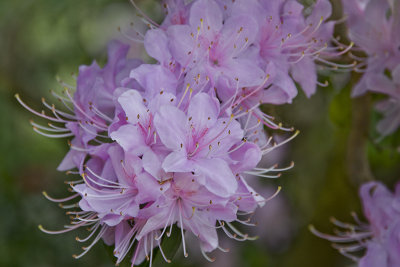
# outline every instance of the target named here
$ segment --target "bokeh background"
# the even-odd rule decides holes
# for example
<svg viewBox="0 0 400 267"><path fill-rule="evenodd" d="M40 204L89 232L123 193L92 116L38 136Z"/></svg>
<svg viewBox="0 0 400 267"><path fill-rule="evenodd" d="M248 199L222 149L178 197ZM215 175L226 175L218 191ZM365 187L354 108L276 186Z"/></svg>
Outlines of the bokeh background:
<svg viewBox="0 0 400 267"><path fill-rule="evenodd" d="M62 90L56 79L72 83L79 65L88 65L94 59L103 65L106 59L106 44L109 39L115 38L129 42L117 29L129 32L133 21L136 28L144 28L128 0L55 1L51 0L0 0L0 233L0 266L114 266L104 246L99 242L86 256L79 260L72 259L71 255L80 252L80 244L75 241L76 232L55 236L48 235L40 232L37 226L42 223L47 229L60 229L67 221L64 211L43 197L41 192L45 190L53 196L60 197L67 195L64 181L70 179L67 174L57 172L56 168L68 149L66 140L48 139L33 132L29 122L34 116L20 106L13 96L18 92L23 100L36 110L41 110L41 96L52 101L49 90ZM271 195L279 184L284 188L279 196L257 211L258 226L253 229L243 229L260 237L257 241L233 242L222 237L223 247L229 247L231 252L227 254L217 252L211 255L217 258L213 266L308 267L334 267L352 266L351 262L333 249L328 242L317 238L307 230L310 223L323 232L332 232L329 217L334 216L344 221L351 221L350 211L361 212L357 189L360 183L372 177L381 180L391 188L400 178L399 132L380 141L375 126L381 115L373 111L373 103L380 97L370 95L357 99L350 99L351 86L360 78L351 73L330 73L322 71L320 80L329 80L330 86L320 89L309 100L301 92L291 105L267 106L266 110L288 126L293 126L301 131L300 135L282 149L266 157L265 164L273 164L277 162L283 167L295 161L295 167L276 180L252 180L266 197ZM179 251L170 266L210 266L194 245L190 245L189 258L185 259ZM154 19L160 21L162 17L158 1L138 0L139 6ZM133 44L131 55L147 59L145 53L139 44ZM340 1L333 1L335 12L333 18L340 18ZM337 34L344 35L346 30L343 24L337 26ZM303 1L308 4L313 1Z"/></svg>

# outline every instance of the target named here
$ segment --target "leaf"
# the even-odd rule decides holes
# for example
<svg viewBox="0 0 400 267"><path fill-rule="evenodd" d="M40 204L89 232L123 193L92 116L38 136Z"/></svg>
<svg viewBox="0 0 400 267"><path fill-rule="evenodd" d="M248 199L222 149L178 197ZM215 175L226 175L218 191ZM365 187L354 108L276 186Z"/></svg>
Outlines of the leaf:
<svg viewBox="0 0 400 267"><path fill-rule="evenodd" d="M176 254L180 247L182 242L182 237L180 229L175 225L174 224L171 235L172 236L168 237L164 235L161 245L164 253L167 258L167 259L172 260ZM159 248L156 248L155 251L156 252L155 257L153 261L154 264L157 264L154 266L158 266L165 262L160 252L159 253Z"/></svg>

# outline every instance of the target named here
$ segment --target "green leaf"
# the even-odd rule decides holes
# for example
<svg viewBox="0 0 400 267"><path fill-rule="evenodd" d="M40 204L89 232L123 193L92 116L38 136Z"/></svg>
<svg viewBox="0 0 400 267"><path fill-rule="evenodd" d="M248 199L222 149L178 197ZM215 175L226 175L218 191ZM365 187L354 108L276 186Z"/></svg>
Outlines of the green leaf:
<svg viewBox="0 0 400 267"><path fill-rule="evenodd" d="M174 224L170 238L166 236L166 233L164 234L163 239L161 245L164 253L167 259L172 260L176 254L180 247L182 242L182 237L180 229L175 225ZM159 253L159 248L157 247L154 252L156 253L154 258L153 260L154 266L158 266L165 262L160 252Z"/></svg>

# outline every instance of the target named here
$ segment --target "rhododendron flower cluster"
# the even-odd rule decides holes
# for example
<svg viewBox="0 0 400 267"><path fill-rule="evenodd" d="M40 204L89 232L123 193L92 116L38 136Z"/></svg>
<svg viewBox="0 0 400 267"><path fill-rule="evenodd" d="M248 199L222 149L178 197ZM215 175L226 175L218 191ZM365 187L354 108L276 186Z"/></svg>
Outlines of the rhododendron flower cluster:
<svg viewBox="0 0 400 267"><path fill-rule="evenodd" d="M366 1L343 1L344 10L348 18L349 36L354 43L367 54L367 58L361 58L354 56L354 58L361 62L355 70L364 74L353 90L353 96L358 96L370 91L388 95L387 99L377 104L376 109L383 113L384 117L377 126L379 133L385 136L393 133L400 125L400 34L400 1L391 1L370 0Z"/></svg>
<svg viewBox="0 0 400 267"><path fill-rule="evenodd" d="M212 261L207 253L219 248L217 229L237 240L252 239L234 227L236 223L252 225L245 217L274 196L265 199L247 184L244 173L269 178L278 178L281 172L293 167L279 168L275 165L269 168L256 167L262 156L296 136L297 131L279 145L266 135L264 127L291 132L293 128L286 128L261 111L260 105L266 103L280 104L290 103L297 93L295 83L299 83L308 97L315 92L318 83L315 63L338 67L327 59L346 52L349 48L333 47L330 43L334 22L325 20L331 15L331 7L328 0L319 0L307 11L296 1L273 1L253 0L247 1L197 0L186 4L183 0L165 1L166 16L161 26L147 18L150 29L145 33L143 42L148 55L156 60L156 64L146 64L139 60L127 58L129 46L116 41L111 42L108 49L108 62L102 69L95 63L80 67L76 87L61 82L65 88L63 96L53 92L54 96L66 106L67 111L60 110L43 99L43 103L53 115L34 111L17 96L19 102L35 114L52 122L45 126L31 122L35 131L49 137L71 137L70 150L58 168L71 174L80 175L81 179L67 182L74 194L64 199L55 199L45 194L48 199L61 204L73 216L71 224L61 231L49 231L40 226L45 233L63 233L84 226L89 228L89 236L76 239L80 242L92 241L77 258L83 257L101 238L107 245L113 245L117 264L121 263L132 250L131 265L139 264L145 259L152 261L154 248L158 247L166 262L170 261L161 248L162 242L171 232L175 223L180 230L184 255L188 255L184 235L191 233L197 237L204 257Z"/></svg>
<svg viewBox="0 0 400 267"><path fill-rule="evenodd" d="M373 267L377 266L388 267L400 266L400 186L397 185L394 193L390 192L381 182L369 182L361 186L360 191L360 195L363 206L364 214L368 221L367 223L360 221L356 214L352 214L356 224L344 223L332 218L332 222L341 229L337 231L335 236L320 233L311 226L311 231L318 236L334 243L334 247L341 253L357 262L359 267ZM356 253L365 249L366 251L363 256L359 257Z"/></svg>
<svg viewBox="0 0 400 267"><path fill-rule="evenodd" d="M286 1L277 0L271 1L258 0L242 1L221 0L211 1L194 1L186 6L183 0L175 1L165 1L166 19L159 28L149 31L145 39L145 45L150 46L154 52L156 43L158 50L169 51L171 56L164 56L163 60L166 64L171 57L176 61L169 61L173 66L176 62L187 71L186 81L190 83L194 81L198 87L215 87L221 100L226 101L232 97L240 94L254 96L247 101L277 104L290 103L297 94L295 82L299 83L307 96L311 96L316 90L317 85L326 85L317 81L316 63L320 63L326 67L342 67L327 59L345 53L352 47L335 47L331 45L333 29L335 22L326 20L331 16L331 6L329 1L319 0L309 9L305 11L303 5L294 0ZM236 92L240 88L244 92ZM304 12L310 13L305 17Z"/></svg>

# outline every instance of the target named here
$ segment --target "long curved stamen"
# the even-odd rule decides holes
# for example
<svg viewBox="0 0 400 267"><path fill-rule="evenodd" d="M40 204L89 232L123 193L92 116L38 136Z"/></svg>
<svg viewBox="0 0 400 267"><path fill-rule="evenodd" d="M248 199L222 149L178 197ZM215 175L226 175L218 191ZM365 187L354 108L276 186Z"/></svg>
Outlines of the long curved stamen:
<svg viewBox="0 0 400 267"><path fill-rule="evenodd" d="M183 249L184 257L188 257L188 254L186 250L185 238L184 237L184 228L182 218L182 209L180 199L179 202L179 216L181 232L182 240Z"/></svg>
<svg viewBox="0 0 400 267"><path fill-rule="evenodd" d="M95 132L97 131L94 131L85 126L80 120L79 122L79 126L88 133L94 135L98 137L107 138L107 139L111 137Z"/></svg>
<svg viewBox="0 0 400 267"><path fill-rule="evenodd" d="M258 172L245 171L244 173L251 175L252 175L262 178L271 178L273 179L281 177L281 174L280 173L276 175L268 175L257 173Z"/></svg>
<svg viewBox="0 0 400 267"><path fill-rule="evenodd" d="M144 43L144 37L141 37L143 39L139 39L131 36L123 30L122 31L121 27L118 27L117 30L127 39L133 42L140 43ZM136 31L135 30L136 35L140 37L142 35L140 32Z"/></svg>
<svg viewBox="0 0 400 267"><path fill-rule="evenodd" d="M122 186L122 185L116 182L109 180L106 179L95 173L90 167L86 166L85 165L85 169L89 171L92 174L98 179L108 183L113 184L117 186Z"/></svg>
<svg viewBox="0 0 400 267"><path fill-rule="evenodd" d="M240 118L249 113L253 113L253 111L257 109L260 105L260 103L255 104L253 107L246 109L244 112L237 114L236 113L234 118L236 119Z"/></svg>
<svg viewBox="0 0 400 267"><path fill-rule="evenodd" d="M51 105L46 102L45 98L42 98L42 104L47 108L53 113L55 117L66 122L69 122L66 119L70 119L71 121L75 121L76 119L75 115L60 111L61 110L56 109L54 104ZM65 118L62 118L59 116L63 116Z"/></svg>
<svg viewBox="0 0 400 267"><path fill-rule="evenodd" d="M237 100L232 106L236 106L242 103L242 102L256 93L260 90L263 89L270 77L270 74L266 74L266 76L261 85L258 86L254 89L248 94L244 97L239 97Z"/></svg>
<svg viewBox="0 0 400 267"><path fill-rule="evenodd" d="M237 234L233 234L228 231L225 226L225 223L219 221L219 222L222 227L221 227L224 232L228 237L237 241L245 241L248 239L246 238L239 238L238 239Z"/></svg>
<svg viewBox="0 0 400 267"><path fill-rule="evenodd" d="M68 201L73 199L79 196L79 194L75 194L71 196L61 199L56 199L51 197L46 193L48 192L43 191L42 193L45 197L46 198L51 201L54 202L59 203Z"/></svg>
<svg viewBox="0 0 400 267"><path fill-rule="evenodd" d="M57 118L46 116L43 110L42 113L40 113L36 111L31 108L26 104L22 101L19 95L20 94L15 94L15 97L20 104L26 109L32 113L38 116L48 120L61 123L65 122Z"/></svg>
<svg viewBox="0 0 400 267"><path fill-rule="evenodd" d="M210 257L206 255L205 251L201 248L200 247L201 251L201 252L205 259L209 261L210 262L214 262L215 260L215 258L210 258Z"/></svg>
<svg viewBox="0 0 400 267"><path fill-rule="evenodd" d="M156 239L157 240L157 244L161 253L161 254L163 258L167 263L171 263L171 260L170 260L166 257L161 245L160 241Z"/></svg>
<svg viewBox="0 0 400 267"><path fill-rule="evenodd" d="M41 225L38 226L39 229L43 232L49 234L60 234L72 231L73 230L78 228L87 224L87 222L80 222L82 223L73 226L73 227L62 230L57 231L53 231L47 230Z"/></svg>
<svg viewBox="0 0 400 267"><path fill-rule="evenodd" d="M109 188L114 189L120 189L125 190L128 188L121 186L123 185L109 185L100 183L96 181L88 175L84 173L85 178L83 178L88 180L86 181L89 181L101 187ZM106 180L105 178L104 180Z"/></svg>
<svg viewBox="0 0 400 267"><path fill-rule="evenodd" d="M100 227L100 223L97 223L96 226L86 238L82 239L81 239L78 237L74 238L77 240L75 241L81 242L85 242L89 240L96 232L99 227Z"/></svg>
<svg viewBox="0 0 400 267"><path fill-rule="evenodd" d="M263 201L264 203L269 201L276 197L280 192L282 188L283 187L279 186L278 187L275 193Z"/></svg>
<svg viewBox="0 0 400 267"><path fill-rule="evenodd" d="M263 155L264 155L281 146L287 143L296 137L300 132L298 129L293 135L283 141L284 142L279 143L275 143L272 147L264 149L263 151L262 149Z"/></svg>
<svg viewBox="0 0 400 267"><path fill-rule="evenodd" d="M47 127L36 123L32 120L30 120L30 124L34 127L36 127L38 129L47 131L56 133L69 132L70 132L70 130L66 128L59 128Z"/></svg>
<svg viewBox="0 0 400 267"><path fill-rule="evenodd" d="M91 244L87 247L83 248L84 250L84 252L78 255L73 255L74 258L77 259L81 258L83 256L99 241L106 231L108 227L104 225L97 236Z"/></svg>
<svg viewBox="0 0 400 267"><path fill-rule="evenodd" d="M87 118L91 121L92 121L92 116L91 116L84 111L78 103L74 100L69 91L66 87L65 89L65 92L67 96L70 100L71 102L78 111ZM103 122L101 123L96 120L93 121L93 122L98 124L98 126L107 128L107 125Z"/></svg>
<svg viewBox="0 0 400 267"><path fill-rule="evenodd" d="M112 119L108 116L103 113L92 104L94 103L89 103L89 109L91 109L96 115L105 120L111 123L113 122L113 119Z"/></svg>
<svg viewBox="0 0 400 267"><path fill-rule="evenodd" d="M339 243L345 243L362 240L362 239L369 238L373 235L372 234L371 232L364 232L358 233L351 235L342 237L334 236L322 233L317 230L316 229L313 225L310 225L309 228L310 231L315 235L321 238L328 240L332 242Z"/></svg>
<svg viewBox="0 0 400 267"><path fill-rule="evenodd" d="M132 259L132 263L131 267L133 267L136 261L137 257L139 253L139 249L142 242L142 238L141 241L140 239L137 245L135 253Z"/></svg>
<svg viewBox="0 0 400 267"><path fill-rule="evenodd" d="M161 232L160 236L156 236L155 239L156 241L157 239L157 241L161 239L165 232L167 227L171 224L169 224L171 217L171 216L174 210L176 204L175 203L174 201L173 207L172 207L170 212L168 216L168 220L167 218L165 226L163 229L162 234Z"/></svg>
<svg viewBox="0 0 400 267"><path fill-rule="evenodd" d="M33 126L33 130L39 134L49 138L62 138L71 137L75 135L73 133L57 134L50 134L43 132L37 128L38 127Z"/></svg>
<svg viewBox="0 0 400 267"><path fill-rule="evenodd" d="M131 3L138 12L140 12L141 15L150 23L155 27L158 28L160 25L155 22L144 13L136 4L134 0L129 1L131 2Z"/></svg>
<svg viewBox="0 0 400 267"><path fill-rule="evenodd" d="M244 234L242 233L229 222L227 222L227 224L234 233L242 237L243 238L245 238L247 240L255 240L259 237L250 237L246 234Z"/></svg>

